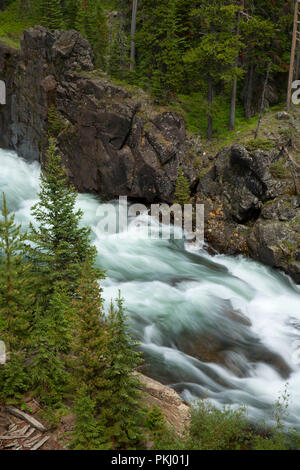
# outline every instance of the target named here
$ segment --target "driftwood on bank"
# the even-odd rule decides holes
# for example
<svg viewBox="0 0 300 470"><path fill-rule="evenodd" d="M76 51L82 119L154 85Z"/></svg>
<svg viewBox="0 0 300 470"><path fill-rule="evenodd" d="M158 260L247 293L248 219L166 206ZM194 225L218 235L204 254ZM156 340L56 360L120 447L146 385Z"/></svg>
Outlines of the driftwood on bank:
<svg viewBox="0 0 300 470"><path fill-rule="evenodd" d="M42 432L43 432L47 431L46 427L41 423L31 416L24 412L12 406L8 406L7 405L6 410L13 415L24 420L32 426Z"/></svg>

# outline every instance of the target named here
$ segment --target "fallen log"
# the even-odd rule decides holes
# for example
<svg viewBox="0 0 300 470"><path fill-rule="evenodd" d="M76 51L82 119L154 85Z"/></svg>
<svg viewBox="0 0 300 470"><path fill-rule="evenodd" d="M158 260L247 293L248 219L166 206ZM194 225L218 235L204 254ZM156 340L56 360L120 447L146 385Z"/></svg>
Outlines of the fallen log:
<svg viewBox="0 0 300 470"><path fill-rule="evenodd" d="M46 436L32 447L31 450L37 450L45 444L50 438L50 436Z"/></svg>
<svg viewBox="0 0 300 470"><path fill-rule="evenodd" d="M29 415L26 413L12 406L7 406L6 409L8 412L17 417L23 419L32 426L42 432L46 432L47 430L45 426L34 418Z"/></svg>

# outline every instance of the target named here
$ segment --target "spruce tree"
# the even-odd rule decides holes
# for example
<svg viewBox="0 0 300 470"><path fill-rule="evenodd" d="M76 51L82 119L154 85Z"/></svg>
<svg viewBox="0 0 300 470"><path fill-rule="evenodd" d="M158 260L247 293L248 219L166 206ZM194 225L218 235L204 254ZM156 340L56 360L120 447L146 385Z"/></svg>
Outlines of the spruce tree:
<svg viewBox="0 0 300 470"><path fill-rule="evenodd" d="M207 138L211 140L213 135L214 100L216 84L221 83L232 82L239 75L240 71L238 67L235 67L236 58L243 46L240 36L236 34L232 34L236 24L236 16L240 6L234 4L229 0L203 0L191 13L193 17L193 25L195 29L195 43L188 50L185 55L184 59L187 64L191 64L194 77L199 84L205 77L207 88L207 116L208 120L207 133ZM199 40L198 30L201 29L202 34L202 38Z"/></svg>
<svg viewBox="0 0 300 470"><path fill-rule="evenodd" d="M40 18L40 22L42 26L44 26L52 31L59 30L63 29L64 24L63 20L63 16L61 4L61 0L39 0L39 7L38 9Z"/></svg>
<svg viewBox="0 0 300 470"><path fill-rule="evenodd" d="M75 450L101 450L102 448L101 436L102 434L99 422L96 417L97 415L95 402L90 396L86 388L82 386L77 393L77 396L74 408L76 419L75 428L73 432L73 438L70 444L70 447Z"/></svg>
<svg viewBox="0 0 300 470"><path fill-rule="evenodd" d="M178 172L178 176L176 185L175 196L176 196L175 203L179 204L182 206L189 203L191 197L190 186L188 178L184 176L184 173L182 167L179 167Z"/></svg>
<svg viewBox="0 0 300 470"><path fill-rule="evenodd" d="M74 372L74 387L76 391L75 403L76 423L73 435L72 448L79 450L89 449L98 450L102 448L101 437L103 433L101 426L98 420L102 397L102 391L105 387L104 371L107 366L105 359L106 333L101 293L98 281L104 274L93 266L94 259L87 258L83 266L82 273L77 293L73 301L74 308L76 312L74 333L73 348L74 359L72 365Z"/></svg>
<svg viewBox="0 0 300 470"><path fill-rule="evenodd" d="M83 264L80 282L73 303L74 310L76 310L73 349L75 356L75 366L76 382L85 386L87 392L97 403L99 391L102 386L102 375L105 367L104 356L104 351L106 343L106 337L103 304L101 293L101 289L97 280L104 277L104 273L94 266L94 258L87 258Z"/></svg>
<svg viewBox="0 0 300 470"><path fill-rule="evenodd" d="M141 403L140 381L134 373L138 365L142 363L140 353L136 351L137 343L131 338L127 323L127 318L124 309L123 300L120 296L116 299L117 305L116 309L112 304L109 313L107 329L108 335L105 355L105 359L107 366L104 371L105 387L102 392L100 421L103 431L103 448L108 449L130 449L138 447L143 438L143 428L145 413Z"/></svg>
<svg viewBox="0 0 300 470"><path fill-rule="evenodd" d="M21 226L16 225L14 219L14 215L10 215L7 205L5 196L3 193L2 217L0 220L0 340L4 341L6 348L8 361L0 371L0 394L4 399L10 396L16 398L18 394L25 390L29 385L28 376L25 369L25 352L29 342L29 330L33 304L33 295L31 287L30 269L24 260L24 243L27 235L21 232Z"/></svg>
<svg viewBox="0 0 300 470"><path fill-rule="evenodd" d="M37 224L30 226L30 237L32 244L28 247L29 255L33 265L34 287L36 294L35 315L32 334L35 346L32 351L31 375L34 386L42 400L48 403L56 403L60 401L68 378L65 355L69 351L72 328L71 324L74 317L74 312L71 304L80 280L82 264L87 256L95 257L95 248L90 246L90 229L79 227L82 211L75 210L76 194L73 188L69 186L65 170L62 166L61 158L57 153L55 139L49 138L49 147L46 153L46 166L45 171L41 176L41 188L39 196L39 202L33 207L32 212Z"/></svg>
<svg viewBox="0 0 300 470"><path fill-rule="evenodd" d="M39 196L39 201L31 210L37 224L30 226L30 238L33 244L29 249L32 262L38 291L45 305L54 290L54 283L63 282L67 291L71 293L75 291L80 277L81 265L87 256L94 256L95 248L90 246L90 229L79 226L83 211L75 209L77 195L73 187L69 185L66 173L61 158L58 154L54 138L49 138L49 147L46 153L46 163L45 170L41 176L41 188Z"/></svg>
<svg viewBox="0 0 300 470"><path fill-rule="evenodd" d="M177 7L178 0L166 0L163 2L154 2L150 0L144 0L139 6L136 38L137 60L136 74L139 82L144 86L149 87L149 77L150 79L150 88L155 97L161 100L165 100L175 93L182 91L182 87L184 82L184 69L182 61L182 51L184 46L181 35L182 30L178 20Z"/></svg>
<svg viewBox="0 0 300 470"><path fill-rule="evenodd" d="M48 306L45 310L41 306L37 306L35 316L35 321L32 336L32 341L30 370L32 386L39 397L41 401L49 405L57 405L61 403L69 378L69 374L66 367L66 361L64 355L69 352L71 339L71 320L74 316L68 295L62 283L57 283L54 287Z"/></svg>

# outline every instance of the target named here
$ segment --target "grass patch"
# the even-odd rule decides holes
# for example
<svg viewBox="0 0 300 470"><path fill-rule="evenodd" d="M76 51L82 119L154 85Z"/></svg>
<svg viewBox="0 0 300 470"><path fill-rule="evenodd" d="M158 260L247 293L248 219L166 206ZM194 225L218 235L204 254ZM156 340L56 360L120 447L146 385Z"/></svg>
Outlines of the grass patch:
<svg viewBox="0 0 300 470"><path fill-rule="evenodd" d="M264 139L252 139L254 140L249 140L246 145L246 147L248 151L262 150L269 151L267 150L272 150L275 146L274 142L270 141L272 140Z"/></svg>
<svg viewBox="0 0 300 470"><path fill-rule="evenodd" d="M280 159L274 162L270 167L270 169L272 176L278 179L285 179L290 177L290 171L286 166L286 161L284 158L280 158Z"/></svg>
<svg viewBox="0 0 300 470"><path fill-rule="evenodd" d="M20 38L24 30L29 28L33 26L35 22L34 18L30 16L24 16L24 14L20 7L21 3L20 0L16 0L3 11L0 11L0 40L8 45L8 46L16 48L20 48Z"/></svg>

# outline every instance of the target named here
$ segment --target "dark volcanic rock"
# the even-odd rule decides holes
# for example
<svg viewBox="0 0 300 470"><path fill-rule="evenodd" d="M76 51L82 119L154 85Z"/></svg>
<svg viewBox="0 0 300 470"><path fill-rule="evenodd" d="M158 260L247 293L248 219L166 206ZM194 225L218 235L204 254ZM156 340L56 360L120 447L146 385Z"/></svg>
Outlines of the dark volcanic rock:
<svg viewBox="0 0 300 470"><path fill-rule="evenodd" d="M53 34L40 26L23 33L20 53L0 45L0 79L6 78L8 93L8 104L0 108L0 146L15 149L19 155L29 160L40 160L43 165L44 152L51 123L48 119L49 108L55 109L57 121L61 123L60 129L56 127L58 146L71 181L81 191L95 192L106 198L113 198L122 195L151 202L156 201L173 202L178 166L182 165L192 184L196 178L193 174L191 161L186 157L189 153L183 118L172 112L159 113L137 93L129 92L114 84L100 71L93 71L93 55L89 44L77 31L57 31Z"/></svg>

